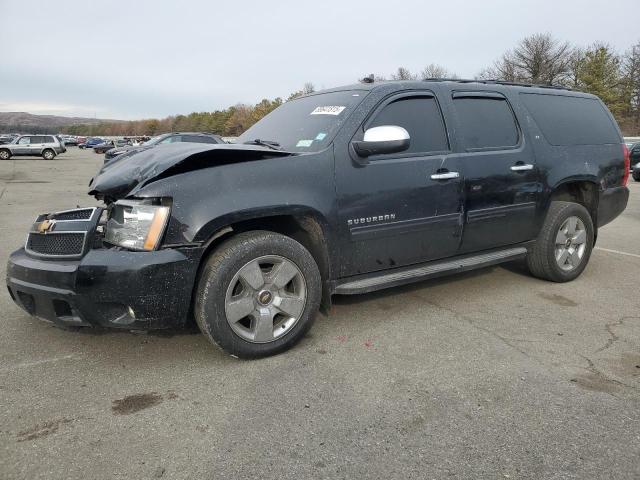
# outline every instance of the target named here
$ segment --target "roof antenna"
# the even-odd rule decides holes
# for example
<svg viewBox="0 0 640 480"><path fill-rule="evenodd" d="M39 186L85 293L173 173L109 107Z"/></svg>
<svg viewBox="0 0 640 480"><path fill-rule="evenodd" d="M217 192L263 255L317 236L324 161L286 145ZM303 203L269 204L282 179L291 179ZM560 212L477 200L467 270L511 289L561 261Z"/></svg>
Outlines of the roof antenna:
<svg viewBox="0 0 640 480"><path fill-rule="evenodd" d="M367 76L362 79L362 83L374 83L374 80L375 78L373 73L368 76Z"/></svg>

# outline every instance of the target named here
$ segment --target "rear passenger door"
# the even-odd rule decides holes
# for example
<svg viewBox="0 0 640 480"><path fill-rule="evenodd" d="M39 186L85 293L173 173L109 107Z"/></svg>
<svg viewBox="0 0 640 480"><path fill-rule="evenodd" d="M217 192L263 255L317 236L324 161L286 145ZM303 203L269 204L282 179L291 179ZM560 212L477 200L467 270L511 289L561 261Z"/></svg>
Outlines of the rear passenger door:
<svg viewBox="0 0 640 480"><path fill-rule="evenodd" d="M31 136L31 141L29 147L29 155L39 156L44 148L44 142L45 136Z"/></svg>
<svg viewBox="0 0 640 480"><path fill-rule="evenodd" d="M527 143L509 100L501 93L489 91L455 91L451 91L451 105L456 128L457 154L452 166L464 176L464 200L465 222L460 253L473 252L522 242L534 238L537 203L540 193L539 175L531 145Z"/></svg>

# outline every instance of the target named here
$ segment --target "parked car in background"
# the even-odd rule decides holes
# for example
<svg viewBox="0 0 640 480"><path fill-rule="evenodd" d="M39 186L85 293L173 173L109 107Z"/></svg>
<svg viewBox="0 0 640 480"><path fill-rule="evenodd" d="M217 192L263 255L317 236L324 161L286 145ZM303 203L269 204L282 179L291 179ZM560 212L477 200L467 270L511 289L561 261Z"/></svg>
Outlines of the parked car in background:
<svg viewBox="0 0 640 480"><path fill-rule="evenodd" d="M219 136L214 134L197 132L175 132L161 135L154 137L142 144L137 146L128 146L115 148L106 152L104 162L105 164L114 158L125 153L130 154L151 148L157 145L173 143L205 143L214 144L225 143L223 139Z"/></svg>
<svg viewBox="0 0 640 480"><path fill-rule="evenodd" d="M112 140L104 140L103 142L93 146L93 149L95 153L102 154L111 149L115 147L115 142Z"/></svg>
<svg viewBox="0 0 640 480"><path fill-rule="evenodd" d="M640 142L634 144L629 147L630 162L631 170L631 174L634 180L640 182Z"/></svg>
<svg viewBox="0 0 640 480"><path fill-rule="evenodd" d="M90 137L84 143L80 143L79 142L78 147L82 149L87 148L91 148L95 147L95 146L105 142L105 140L99 137Z"/></svg>
<svg viewBox="0 0 640 480"><path fill-rule="evenodd" d="M3 144L8 144L13 142L13 140L17 137L14 135L1 135L0 138L0 145Z"/></svg>
<svg viewBox="0 0 640 480"><path fill-rule="evenodd" d="M95 153L103 154L112 149L118 147L124 147L131 146L131 141L124 139L116 139L114 140L105 140L105 142L97 145L93 147Z"/></svg>
<svg viewBox="0 0 640 480"><path fill-rule="evenodd" d="M6 160L14 156L41 156L45 159L52 160L57 154L64 153L66 149L62 142L54 135L23 135L16 138L11 144L7 144L0 146L0 160Z"/></svg>
<svg viewBox="0 0 640 480"><path fill-rule="evenodd" d="M63 139L65 146L78 146L79 143L77 138L72 136L64 136Z"/></svg>

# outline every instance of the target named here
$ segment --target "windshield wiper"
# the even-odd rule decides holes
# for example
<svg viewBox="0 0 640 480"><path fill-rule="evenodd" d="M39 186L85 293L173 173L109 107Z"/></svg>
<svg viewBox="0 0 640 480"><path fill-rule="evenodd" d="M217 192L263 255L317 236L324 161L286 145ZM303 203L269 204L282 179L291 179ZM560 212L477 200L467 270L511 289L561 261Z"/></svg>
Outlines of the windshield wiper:
<svg viewBox="0 0 640 480"><path fill-rule="evenodd" d="M255 145L265 146L274 150L282 150L282 149L279 142L268 140L255 139L248 141L242 143L246 144L250 144Z"/></svg>

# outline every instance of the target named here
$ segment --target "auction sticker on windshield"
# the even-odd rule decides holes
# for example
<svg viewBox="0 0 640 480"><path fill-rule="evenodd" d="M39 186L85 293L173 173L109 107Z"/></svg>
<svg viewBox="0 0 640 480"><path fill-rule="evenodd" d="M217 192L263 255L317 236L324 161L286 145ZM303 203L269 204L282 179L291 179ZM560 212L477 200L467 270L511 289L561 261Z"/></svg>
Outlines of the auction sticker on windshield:
<svg viewBox="0 0 640 480"><path fill-rule="evenodd" d="M339 115L344 109L345 111L346 106L317 106L311 113L311 115Z"/></svg>

